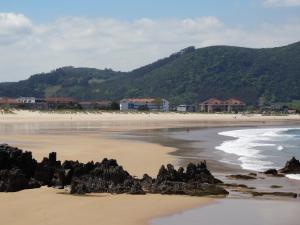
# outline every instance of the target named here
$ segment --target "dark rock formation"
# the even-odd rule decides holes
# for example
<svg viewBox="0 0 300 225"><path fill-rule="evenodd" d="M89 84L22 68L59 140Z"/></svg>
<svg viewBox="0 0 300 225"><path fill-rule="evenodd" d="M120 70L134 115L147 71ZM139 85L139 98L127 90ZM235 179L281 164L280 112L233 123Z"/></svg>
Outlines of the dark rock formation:
<svg viewBox="0 0 300 225"><path fill-rule="evenodd" d="M35 180L31 178L27 178L25 174L20 169L14 168L13 169L7 170L1 170L0 173L0 192L14 192L26 189L39 188L41 185Z"/></svg>
<svg viewBox="0 0 300 225"><path fill-rule="evenodd" d="M37 161L33 159L31 152L24 152L21 150L4 144L0 146L0 192L14 192L26 189L37 188L41 186L39 182L32 178L37 165Z"/></svg>
<svg viewBox="0 0 300 225"><path fill-rule="evenodd" d="M141 178L140 183L143 189L147 191L149 191L151 187L151 186L154 182L155 180L148 175L149 174L144 174L142 180Z"/></svg>
<svg viewBox="0 0 300 225"><path fill-rule="evenodd" d="M190 195L194 196L215 195L225 195L229 193L226 190L218 185L222 183L221 181L213 177L211 173L207 170L206 161L197 165L190 163L187 167L185 172L183 168L176 169L170 164L168 164L167 167L163 166L160 169L156 179L150 187L149 191L150 193L171 194Z"/></svg>
<svg viewBox="0 0 300 225"><path fill-rule="evenodd" d="M111 160L105 159L100 163L89 163L84 165L82 164L72 164L70 173L73 174L71 185L71 194L93 193L113 193L120 194L124 193L135 194L144 194L142 187L138 180L134 179L130 174L117 164L116 160Z"/></svg>
<svg viewBox="0 0 300 225"><path fill-rule="evenodd" d="M297 198L298 196L298 194L297 193L289 192L252 192L252 195L255 196L273 196L284 197L288 197Z"/></svg>
<svg viewBox="0 0 300 225"><path fill-rule="evenodd" d="M182 167L177 170L170 164L161 167L156 179L151 178L149 175L145 174L142 179L137 179L132 176L118 164L116 160L112 160L105 159L101 162L89 162L85 164L77 161L66 161L62 164L56 158L56 152L51 153L39 163L34 160L30 152L22 152L22 150L5 145L0 145L0 191L18 191L30 188L38 188L42 185L46 185L50 187L63 188L69 185L71 194L102 193L108 193L121 194L125 193L132 194L158 193L163 194L177 194L198 196L209 195L225 195L229 193L220 185L222 182L214 177L208 170L205 162L196 165L191 163L187 166L186 170Z"/></svg>
<svg viewBox="0 0 300 225"><path fill-rule="evenodd" d="M263 173L269 176L282 177L285 175L278 173L279 172L275 169L270 169L266 171Z"/></svg>
<svg viewBox="0 0 300 225"><path fill-rule="evenodd" d="M277 170L275 169L270 169L266 171L265 170L264 174L269 175L277 176L278 174Z"/></svg>
<svg viewBox="0 0 300 225"><path fill-rule="evenodd" d="M27 178L28 178L32 177L35 171L37 164L36 160L32 158L32 153L30 152L24 152L21 150L17 148L15 148L5 144L1 144L3 145L0 145L0 170L10 170L14 168L19 168L24 174Z"/></svg>
<svg viewBox="0 0 300 225"><path fill-rule="evenodd" d="M269 187L275 189L282 188L282 186L276 185L272 185Z"/></svg>
<svg viewBox="0 0 300 225"><path fill-rule="evenodd" d="M294 157L284 165L286 166L278 171L281 173L288 174L300 174L300 161L298 160Z"/></svg>
<svg viewBox="0 0 300 225"><path fill-rule="evenodd" d="M44 185L52 186L52 183L51 183L54 176L54 173L61 168L61 164L59 160L58 162L56 159L56 154L57 153L53 152L51 153L50 153L48 158L46 157L43 159L41 163L38 163L34 174L34 178L39 181Z"/></svg>
<svg viewBox="0 0 300 225"><path fill-rule="evenodd" d="M230 179L241 180L250 180L257 179L257 178L252 176L240 174L236 174L238 175L233 175L225 176Z"/></svg>

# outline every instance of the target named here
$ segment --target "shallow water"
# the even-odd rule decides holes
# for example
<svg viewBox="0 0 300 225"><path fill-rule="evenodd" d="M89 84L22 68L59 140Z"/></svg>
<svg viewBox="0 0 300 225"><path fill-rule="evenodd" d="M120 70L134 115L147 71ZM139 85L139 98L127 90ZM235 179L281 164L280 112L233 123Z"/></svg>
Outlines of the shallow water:
<svg viewBox="0 0 300 225"><path fill-rule="evenodd" d="M267 200L255 200L251 199L247 200L231 199L226 199L222 200L218 200L215 204L211 204L203 207L194 209L175 215L152 220L149 224L153 225L225 225L299 225L300 202L296 200L287 201Z"/></svg>

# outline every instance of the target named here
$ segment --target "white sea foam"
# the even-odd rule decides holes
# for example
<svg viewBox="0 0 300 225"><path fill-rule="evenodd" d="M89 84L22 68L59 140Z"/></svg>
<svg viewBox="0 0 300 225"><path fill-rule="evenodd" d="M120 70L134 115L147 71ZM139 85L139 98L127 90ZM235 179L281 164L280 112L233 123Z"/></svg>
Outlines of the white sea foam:
<svg viewBox="0 0 300 225"><path fill-rule="evenodd" d="M231 154L238 156L239 165L244 169L258 171L263 171L270 168L276 168L269 156L266 149L273 149L278 151L282 151L285 146L275 144L270 142L286 140L294 136L289 134L283 133L290 130L292 128L271 128L265 129L254 129L234 130L230 131L220 132L219 135L235 138L234 140L225 141L220 145L215 148L226 153ZM273 148L265 148L267 147L275 147Z"/></svg>
<svg viewBox="0 0 300 225"><path fill-rule="evenodd" d="M277 150L281 151L285 148L283 146L279 145L278 147L277 145Z"/></svg>
<svg viewBox="0 0 300 225"><path fill-rule="evenodd" d="M289 178L289 179L300 180L300 174L288 174L285 176Z"/></svg>

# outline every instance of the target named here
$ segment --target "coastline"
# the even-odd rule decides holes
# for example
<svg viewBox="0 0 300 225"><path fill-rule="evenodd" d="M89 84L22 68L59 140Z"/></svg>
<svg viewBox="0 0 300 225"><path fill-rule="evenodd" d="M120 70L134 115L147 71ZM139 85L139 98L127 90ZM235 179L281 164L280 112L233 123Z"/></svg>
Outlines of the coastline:
<svg viewBox="0 0 300 225"><path fill-rule="evenodd" d="M118 138L119 132L137 132L144 130L173 128L206 127L221 127L276 124L300 122L300 116L276 117L263 117L258 115L251 117L241 116L237 120L233 115L157 113L159 114L111 114L107 113L99 114L71 114L35 113L20 111L16 114L8 115L0 115L0 128L1 137L0 142L6 142L33 152L34 156L38 159L52 151L57 151L59 160L73 159L85 162L91 160L100 160L105 157L116 158L121 165L132 174L140 177L145 172L155 176L161 164L174 163L178 159L173 153L178 150L176 146L168 147L155 142L134 139ZM24 224L24 218L32 225L46 224L45 212L47 216L47 224L68 224L72 222L65 219L73 219L72 224L83 224L81 218L89 217L90 225L97 224L102 220L106 225L113 224L133 225L146 224L151 219L172 214L214 202L214 199L194 197L150 195L145 196L113 195L95 195L82 197L65 195L54 189L43 188L39 190L28 190L17 193L0 193L1 198L7 199L0 202L0 208L4 213L7 224L17 225ZM17 218L11 216L22 204L26 209L26 205L31 205L22 216ZM26 213L31 214L34 210L32 220L28 220ZM104 222L104 218L113 218L113 220ZM77 215L71 218L64 215ZM103 206L108 207L102 213Z"/></svg>

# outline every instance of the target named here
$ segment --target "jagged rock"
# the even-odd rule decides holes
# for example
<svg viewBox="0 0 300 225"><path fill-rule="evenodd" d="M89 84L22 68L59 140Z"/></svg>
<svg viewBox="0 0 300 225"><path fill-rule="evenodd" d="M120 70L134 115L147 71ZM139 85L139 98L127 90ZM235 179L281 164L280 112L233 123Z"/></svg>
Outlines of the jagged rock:
<svg viewBox="0 0 300 225"><path fill-rule="evenodd" d="M2 144L1 146L0 144L0 170L9 170L13 168L19 168L25 175L28 178L32 177L36 168L37 164L36 159L35 161L32 157L32 153L30 152L24 152L21 150L17 148L12 147L6 144Z"/></svg>
<svg viewBox="0 0 300 225"><path fill-rule="evenodd" d="M48 158L45 157L42 161L41 163L38 163L34 174L34 178L39 181L44 185L46 185L51 186L51 182L53 178L54 174L56 170L61 168L61 164L59 160L58 162L56 159L56 154L57 153L54 152L50 153Z"/></svg>
<svg viewBox="0 0 300 225"><path fill-rule="evenodd" d="M225 176L230 179L241 180L251 180L256 179L256 177L250 176L249 175L237 174L238 175L233 175Z"/></svg>
<svg viewBox="0 0 300 225"><path fill-rule="evenodd" d="M147 174L144 174L142 180L141 178L140 183L143 189L148 190L149 190L152 184L152 182L153 184L155 180Z"/></svg>
<svg viewBox="0 0 300 225"><path fill-rule="evenodd" d="M17 191L30 188L37 188L43 185L60 188L69 187L71 194L102 193L108 193L121 194L125 193L132 194L145 194L145 192L167 194L178 194L202 196L203 195L210 195L229 194L226 190L219 186L222 182L214 177L207 168L205 161L197 165L191 163L187 166L186 171L182 167L177 170L170 164L161 167L156 179L152 179L149 175L145 174L142 179L137 179L131 176L122 166L118 165L117 160L103 158L102 162L89 162L85 164L77 161L66 161L62 164L56 158L56 153L52 152L39 163L34 160L30 152L22 152L22 150L5 145L0 145L0 191Z"/></svg>
<svg viewBox="0 0 300 225"><path fill-rule="evenodd" d="M90 191L88 187L87 187L85 182L82 181L82 179L74 179L72 182L72 183L70 187L70 194L77 194L82 195L88 193L90 193Z"/></svg>
<svg viewBox="0 0 300 225"><path fill-rule="evenodd" d="M229 193L223 188L219 186L222 182L214 177L207 169L206 163L205 161L197 165L192 163L188 164L185 172L183 168L176 170L170 163L167 167L163 166L160 169L156 179L150 188L150 193L170 194L191 195L195 196L214 195L225 195Z"/></svg>
<svg viewBox="0 0 300 225"><path fill-rule="evenodd" d="M280 173L291 174L299 174L300 172L300 161L298 160L294 157L286 163L284 168L280 169L279 171Z"/></svg>
<svg viewBox="0 0 300 225"><path fill-rule="evenodd" d="M27 178L25 174L19 169L15 168L8 170L1 170L0 173L0 192L15 192L26 189L38 188L41 186L40 185L36 180Z"/></svg>
<svg viewBox="0 0 300 225"><path fill-rule="evenodd" d="M142 195L146 194L144 190L142 188L141 184L138 182L134 182L133 186L132 184L131 187L128 192L128 194L137 195Z"/></svg>
<svg viewBox="0 0 300 225"><path fill-rule="evenodd" d="M136 194L145 194L139 182L136 180L126 171L122 167L117 164L116 160L111 160L105 159L100 163L91 163L84 165L78 164L74 167L75 163L71 168L73 176L71 184L71 193L82 194L86 191L86 193L106 193L104 192L119 194L125 193Z"/></svg>

